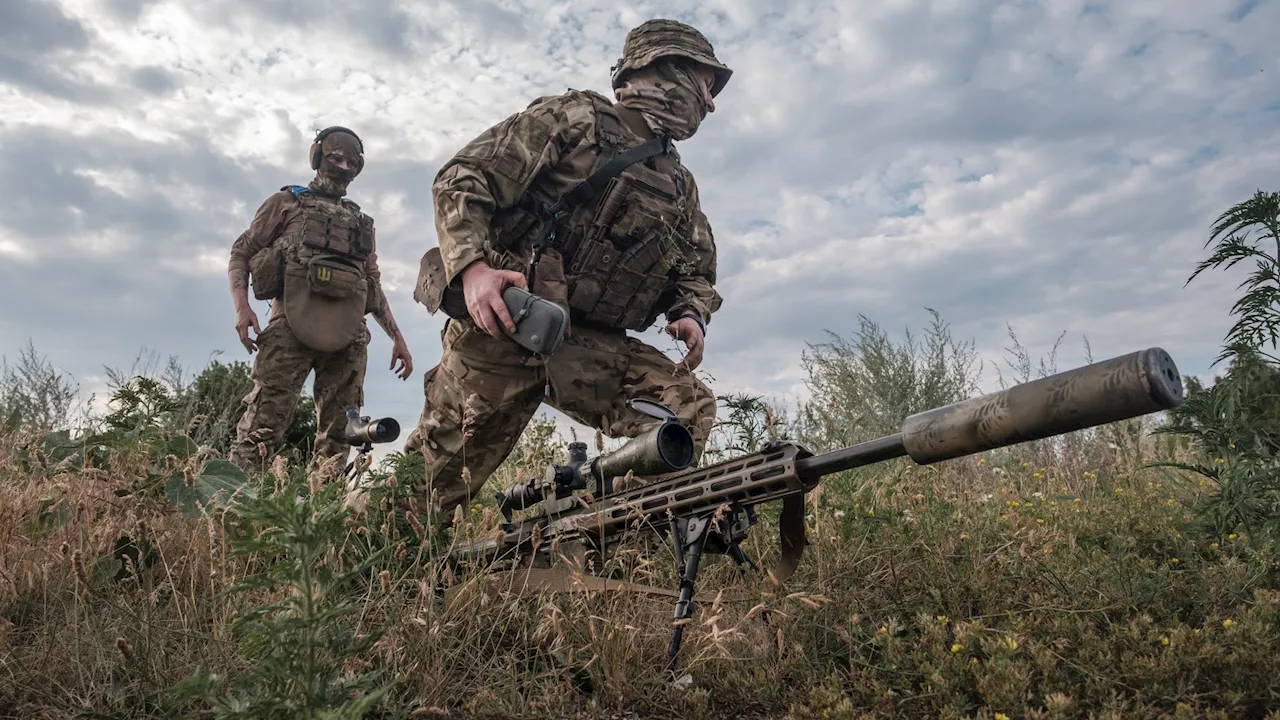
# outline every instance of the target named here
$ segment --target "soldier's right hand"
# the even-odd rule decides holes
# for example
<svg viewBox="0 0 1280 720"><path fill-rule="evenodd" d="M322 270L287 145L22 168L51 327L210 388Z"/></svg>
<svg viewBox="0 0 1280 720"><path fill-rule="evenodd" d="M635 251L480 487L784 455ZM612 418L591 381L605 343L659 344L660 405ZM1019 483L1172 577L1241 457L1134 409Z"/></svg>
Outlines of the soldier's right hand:
<svg viewBox="0 0 1280 720"><path fill-rule="evenodd" d="M476 261L463 270L461 274L466 305L471 318L487 333L496 338L503 338L502 325L510 332L515 332L516 327L501 295L508 286L514 285L527 290L527 284L524 274L514 271L492 269L484 261Z"/></svg>
<svg viewBox="0 0 1280 720"><path fill-rule="evenodd" d="M257 345L255 339L249 337L248 332L249 327L253 327L255 335L261 334L256 313L248 306L237 309L236 316L236 330L242 343L247 350L251 354L257 350Z"/></svg>

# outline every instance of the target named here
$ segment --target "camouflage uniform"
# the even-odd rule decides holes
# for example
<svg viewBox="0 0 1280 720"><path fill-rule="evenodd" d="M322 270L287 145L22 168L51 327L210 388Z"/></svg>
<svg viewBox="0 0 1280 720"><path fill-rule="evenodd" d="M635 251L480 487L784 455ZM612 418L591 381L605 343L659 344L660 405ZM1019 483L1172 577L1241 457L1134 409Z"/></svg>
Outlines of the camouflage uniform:
<svg viewBox="0 0 1280 720"><path fill-rule="evenodd" d="M343 440L347 408L361 408L370 334L363 315L370 313L387 329L390 309L381 286L372 218L361 211L357 204L345 198L345 183L326 176L320 167L319 151L329 152L330 144L360 145L358 138L346 130L336 135L322 133L312 148L312 167L321 171L308 187L286 186L263 202L247 230L232 245L228 270L233 292L244 288L251 276L255 297L272 301L269 323L256 337L259 353L252 368L253 387L243 401L246 406L228 459L245 469L260 460L258 444L264 442L269 451L279 446L291 421L305 378L315 370L314 395L317 416L316 461L347 453L349 448Z"/></svg>
<svg viewBox="0 0 1280 720"><path fill-rule="evenodd" d="M632 398L656 399L670 408L690 427L700 454L717 412L713 393L700 379L653 347L627 335L627 330L643 330L663 315L669 323L690 316L704 329L722 302L716 290L716 246L692 176L673 150L630 166L600 195L561 218L556 226L559 247L546 246L532 271L532 292L570 309L570 328L564 342L550 357L536 356L509 339L491 337L464 313L445 324L441 362L424 377L425 408L405 447L425 457L429 490L443 514L468 501L509 453L542 402L610 437L635 437L655 421L625 405ZM538 210L552 204L615 155L655 138L655 130L683 137L654 122L654 113L642 113L590 91L570 90L562 95L542 98L476 137L441 168L432 187L439 246L437 267L425 255L415 297L433 312L446 305L445 287L458 290L462 270L479 259L495 270L529 271L533 245L548 225ZM676 72L669 56L681 55L715 69L717 93L730 72L714 58L710 44L693 28L669 21L651 21L629 32L613 86L623 87L627 75L665 58L667 74ZM690 103L689 95L663 86L656 95Z"/></svg>

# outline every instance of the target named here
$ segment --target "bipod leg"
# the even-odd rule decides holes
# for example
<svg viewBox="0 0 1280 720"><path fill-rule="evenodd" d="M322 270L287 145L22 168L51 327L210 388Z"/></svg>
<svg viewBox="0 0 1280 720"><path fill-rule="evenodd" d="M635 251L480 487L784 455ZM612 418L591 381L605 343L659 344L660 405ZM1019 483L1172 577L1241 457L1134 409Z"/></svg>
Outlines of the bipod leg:
<svg viewBox="0 0 1280 720"><path fill-rule="evenodd" d="M679 566L678 571L680 575L680 590L674 613L675 626L668 650L667 676L671 679L675 679L675 660L681 646L685 623L692 615L694 590L702 553L707 539L708 522L706 518L677 519L672 534Z"/></svg>

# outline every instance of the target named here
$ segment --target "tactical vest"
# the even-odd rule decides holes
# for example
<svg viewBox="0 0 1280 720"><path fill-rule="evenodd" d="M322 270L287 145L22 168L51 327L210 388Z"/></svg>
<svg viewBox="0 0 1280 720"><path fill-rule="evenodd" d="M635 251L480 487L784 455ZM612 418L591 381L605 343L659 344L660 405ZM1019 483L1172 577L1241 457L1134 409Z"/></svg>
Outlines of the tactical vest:
<svg viewBox="0 0 1280 720"><path fill-rule="evenodd" d="M373 219L361 211L356 203L343 199L338 203L322 201L303 186L285 186L282 190L291 190L301 205L301 218L291 231L278 238L253 258L251 270L256 298L282 301L285 315L295 336L305 345L319 351L333 351L346 346L355 338L365 314L378 310L378 293L366 271L366 262L373 250Z"/></svg>
<svg viewBox="0 0 1280 720"><path fill-rule="evenodd" d="M676 156L662 155L626 166L597 197L570 210L554 222L554 247L560 251L571 316L575 322L618 329L645 330L670 306L676 289L677 268L687 264L688 242L676 232L687 232L692 220L687 193ZM602 153L591 172L597 172L612 157L641 144L615 107L593 92L596 111L595 137L585 139L597 143ZM494 224L494 242L511 249L527 246L548 229L538 210L539 201L528 196L515 208L500 213Z"/></svg>

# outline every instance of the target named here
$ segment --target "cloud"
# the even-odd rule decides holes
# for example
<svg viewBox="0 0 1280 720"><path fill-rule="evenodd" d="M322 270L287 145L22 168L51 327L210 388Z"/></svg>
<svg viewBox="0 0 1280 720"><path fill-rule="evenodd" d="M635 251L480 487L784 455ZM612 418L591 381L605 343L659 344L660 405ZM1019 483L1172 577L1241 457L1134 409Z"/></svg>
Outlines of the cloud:
<svg viewBox="0 0 1280 720"><path fill-rule="evenodd" d="M420 369L404 384L386 370L391 343L375 328L366 391L369 412L413 423L422 406L420 375L438 359L441 321L410 300L419 256L435 243L428 189L438 166L475 135L538 97L571 87L609 93L609 72L629 28L652 16L674 17L698 24L736 73L698 135L679 148L694 173L718 242L723 308L710 325L705 370L720 392L746 391L793 399L805 396L800 353L831 331L849 335L863 313L895 333L926 324L934 308L991 363L1004 357L1008 323L1035 354L1067 332L1058 360L1063 368L1084 362L1085 337L1098 359L1157 344L1171 351L1186 374L1205 375L1227 326L1238 273L1217 273L1186 284L1216 215L1259 189L1280 189L1280 64L1269 28L1280 26L1280 2L1006 2L779 3L762 0L708 0L696 6L656 0L624 5L593 0L566 6L549 0L289 3L219 0L197 5L169 0L25 1L8 5L0 34L0 258L5 306L29 309L0 317L0 343L15 350L29 337L58 364L85 378L129 363L144 345L198 368L214 353L240 359L226 285L226 252L263 200L282 185L307 182L306 148L315 130L335 123L355 128L365 141L368 164L351 193L377 220L383 277ZM675 355L675 345L656 328L640 337Z"/></svg>

